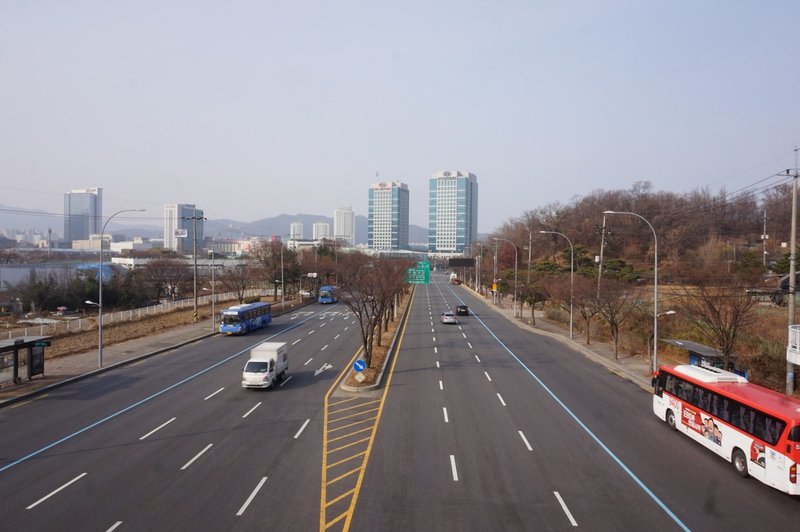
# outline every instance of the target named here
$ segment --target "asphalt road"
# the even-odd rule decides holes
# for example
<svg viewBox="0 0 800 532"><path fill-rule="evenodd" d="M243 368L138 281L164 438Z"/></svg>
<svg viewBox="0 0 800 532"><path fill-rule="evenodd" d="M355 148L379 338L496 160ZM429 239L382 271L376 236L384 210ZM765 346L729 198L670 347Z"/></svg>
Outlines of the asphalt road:
<svg viewBox="0 0 800 532"><path fill-rule="evenodd" d="M216 337L52 391L38 400L0 410L0 530L420 530L708 530L795 529L800 512L800 501L752 480L740 479L729 464L671 430L652 414L651 395L551 338L534 334L506 320L462 287L452 287L436 275L432 284L417 287L408 323L398 339L400 349L379 390L353 396L335 388L339 373L350 366L359 346L357 327L343 305L313 306L277 319L268 329L243 337ZM267 339L291 343L290 380L270 391L243 390L239 382L248 347ZM475 312L455 325L442 325L437 316L464 301Z"/></svg>
<svg viewBox="0 0 800 532"><path fill-rule="evenodd" d="M316 529L319 522L319 450L323 399L339 371L348 366L359 346L356 327L342 305L311 307L276 319L270 327L243 337L216 337L62 388L38 400L0 412L2 451L0 458L0 498L3 509L0 530L251 530L269 523L281 529ZM250 346L268 338L291 343L289 379L272 391L241 389L241 369Z"/></svg>
<svg viewBox="0 0 800 532"><path fill-rule="evenodd" d="M436 277L436 282L418 291L389 388L381 422L352 521L352 530L565 530L577 527L594 530L711 530L794 529L800 514L800 502L753 480L739 479L731 466L667 427L652 414L652 395L552 340L523 330L487 308L482 301ZM464 301L478 314L460 319L459 326L439 324L438 315Z"/></svg>

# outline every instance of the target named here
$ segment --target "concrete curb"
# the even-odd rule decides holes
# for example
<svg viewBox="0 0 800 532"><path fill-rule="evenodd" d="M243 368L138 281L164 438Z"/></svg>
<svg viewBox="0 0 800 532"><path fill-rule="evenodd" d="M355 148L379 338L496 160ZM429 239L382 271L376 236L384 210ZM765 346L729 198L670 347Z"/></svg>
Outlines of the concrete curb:
<svg viewBox="0 0 800 532"><path fill-rule="evenodd" d="M58 388L125 366L190 344L217 335L217 332L210 332L203 335L169 346L103 367L89 372L77 375L31 391L21 395L0 401L0 409L16 403L22 402Z"/></svg>
<svg viewBox="0 0 800 532"><path fill-rule="evenodd" d="M380 387L384 373L389 363L396 355L396 344L400 331L403 329L409 314L411 306L411 302L416 290L416 284L409 296L409 300L388 349L388 355L385 360L375 384L364 386L354 387L356 386L345 385L348 376L355 371L351 367L339 386L344 391L359 393L375 390Z"/></svg>

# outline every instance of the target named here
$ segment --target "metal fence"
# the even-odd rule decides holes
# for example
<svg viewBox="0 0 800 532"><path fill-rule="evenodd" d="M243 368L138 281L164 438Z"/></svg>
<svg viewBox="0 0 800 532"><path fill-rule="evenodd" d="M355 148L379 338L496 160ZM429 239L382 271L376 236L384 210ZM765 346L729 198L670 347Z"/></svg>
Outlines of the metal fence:
<svg viewBox="0 0 800 532"><path fill-rule="evenodd" d="M0 338L10 339L26 336L55 336L97 329L97 315L80 318L72 318L54 319L52 323L45 323L21 327L17 325L9 324L6 330L0 334ZM146 307L111 313L103 313L103 327L116 323L136 320L155 315L193 308L194 304L193 298ZM215 306L238 299L231 293L215 294ZM268 294L266 290L253 289L246 292L245 297L263 296ZM211 295L198 297L198 306L211 305ZM222 310L221 306L217 311Z"/></svg>

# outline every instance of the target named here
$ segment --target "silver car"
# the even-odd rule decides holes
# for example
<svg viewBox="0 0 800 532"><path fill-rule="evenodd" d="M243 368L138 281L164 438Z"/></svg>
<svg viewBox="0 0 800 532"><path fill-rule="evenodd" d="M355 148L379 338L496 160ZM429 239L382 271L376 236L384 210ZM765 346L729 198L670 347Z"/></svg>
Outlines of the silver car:
<svg viewBox="0 0 800 532"><path fill-rule="evenodd" d="M457 324L458 322L456 317L453 312L448 311L441 314L441 323L446 324Z"/></svg>

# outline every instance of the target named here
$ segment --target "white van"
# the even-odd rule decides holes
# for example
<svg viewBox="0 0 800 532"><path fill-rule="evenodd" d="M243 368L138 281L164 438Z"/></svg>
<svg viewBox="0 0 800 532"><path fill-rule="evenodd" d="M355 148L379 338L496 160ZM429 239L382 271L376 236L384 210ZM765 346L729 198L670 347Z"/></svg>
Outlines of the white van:
<svg viewBox="0 0 800 532"><path fill-rule="evenodd" d="M253 347L250 352L250 357L243 369L242 378L242 386L246 388L271 388L275 382L284 379L288 370L288 345L284 342L264 342Z"/></svg>

